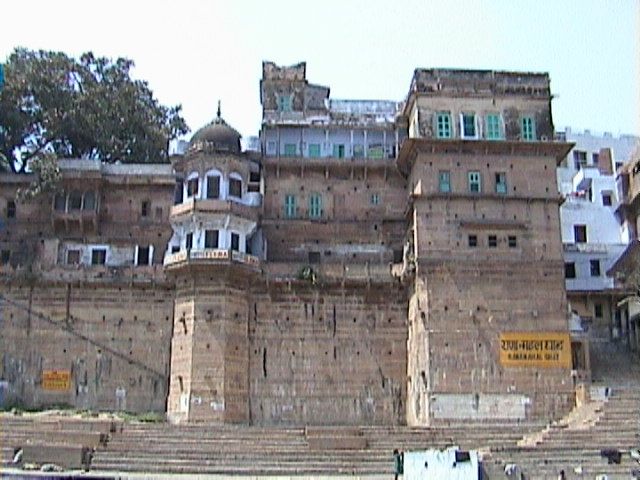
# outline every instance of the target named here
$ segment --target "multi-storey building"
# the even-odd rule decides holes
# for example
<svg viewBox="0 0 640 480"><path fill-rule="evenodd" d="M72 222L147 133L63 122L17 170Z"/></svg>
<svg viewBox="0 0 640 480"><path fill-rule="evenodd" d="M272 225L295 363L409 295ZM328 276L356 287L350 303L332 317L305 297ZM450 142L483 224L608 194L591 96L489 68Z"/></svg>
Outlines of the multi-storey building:
<svg viewBox="0 0 640 480"><path fill-rule="evenodd" d="M0 179L0 207L3 213L0 243L2 253L0 322L2 333L0 344L2 397L5 402L19 401L27 405L72 405L82 408L146 411L165 409L173 311L173 284L166 279L162 267L162 255L171 236L169 215L175 178L170 165L110 165L88 160L65 160L59 162L62 178L57 194L42 195L29 202L18 201L18 190L28 188L31 175L1 174Z"/></svg>
<svg viewBox="0 0 640 480"><path fill-rule="evenodd" d="M571 357L555 169L571 146L554 140L547 74L454 70L416 70L405 102L331 99L328 88L307 82L305 63L283 68L265 61L260 87L263 116L258 150L241 151L239 134L218 116L177 150L170 165L106 166L84 161L63 163L64 195L43 196L34 203L15 202L15 190L30 180L10 174L1 178L7 220L1 247L11 266L3 267L3 377L8 395L34 404L67 403L89 407L138 410L166 408L170 420L273 424L424 424L450 420L553 418L569 409L573 396L572 367L586 366L577 347ZM24 239L31 247L23 252L18 245Z"/></svg>
<svg viewBox="0 0 640 480"><path fill-rule="evenodd" d="M629 229L619 223L615 213L621 203L616 183L616 171L629 160L634 145L638 144L638 138L629 135L614 137L609 134L595 135L590 132L577 133L568 128L558 136L574 143L574 146L558 169L558 185L564 200L560 210L565 264L565 272L567 293L571 308L581 318L580 327L593 339L609 340L618 337L621 312L617 306L624 294L612 277L606 274L627 246L629 239Z"/></svg>
<svg viewBox="0 0 640 480"><path fill-rule="evenodd" d="M615 174L617 170L629 161L638 144L639 138L633 135L624 135L614 136L607 131L600 135L587 129L582 132L574 131L569 127L565 127L564 131L557 132L556 139L576 144L571 151L561 163L559 171L562 180L569 180L576 171L586 167L595 167L606 173Z"/></svg>
<svg viewBox="0 0 640 480"><path fill-rule="evenodd" d="M569 349L558 210L558 195L554 184L556 164L566 155L570 145L548 141L553 137L548 76L541 74L520 74L488 71L416 70L404 111L409 119L409 139L404 143L397 164L408 180L410 241L415 270L409 308L408 422L420 424L439 418L476 419L492 416L513 419L562 408L571 402L572 386L567 357L546 364L552 368L539 370L547 354L529 355L527 340L559 339L566 355Z"/></svg>
<svg viewBox="0 0 640 480"><path fill-rule="evenodd" d="M616 318L614 327L626 342L631 350L640 353L640 198L640 150L636 150L632 156L630 161L619 170L618 181L618 190L621 200L616 213L622 229L629 232L630 241L626 249L608 272L617 281L624 293L624 299L618 304L620 313Z"/></svg>

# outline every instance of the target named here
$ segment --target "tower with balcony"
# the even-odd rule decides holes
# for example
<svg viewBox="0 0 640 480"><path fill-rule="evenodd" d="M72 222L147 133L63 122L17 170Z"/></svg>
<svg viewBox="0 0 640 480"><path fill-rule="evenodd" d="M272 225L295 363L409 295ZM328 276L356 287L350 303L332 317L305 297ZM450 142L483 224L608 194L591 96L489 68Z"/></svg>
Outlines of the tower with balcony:
<svg viewBox="0 0 640 480"><path fill-rule="evenodd" d="M174 158L173 165L176 175L175 201L170 216L173 233L164 258L165 271L175 279L176 288L168 410L169 419L176 422L187 421L247 422L249 418L248 338L247 334L250 285L259 274L260 262L266 249L259 225L261 204L259 160L241 152L240 135L223 120L219 108L216 118L193 135L185 154Z"/></svg>

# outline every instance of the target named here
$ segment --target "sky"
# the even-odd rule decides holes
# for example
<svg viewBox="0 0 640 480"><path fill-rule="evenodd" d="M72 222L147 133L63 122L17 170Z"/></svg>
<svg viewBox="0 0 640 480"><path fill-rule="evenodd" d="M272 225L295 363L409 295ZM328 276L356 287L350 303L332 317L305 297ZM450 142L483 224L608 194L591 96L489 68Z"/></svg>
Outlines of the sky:
<svg viewBox="0 0 640 480"><path fill-rule="evenodd" d="M16 46L61 51L76 57L88 50L99 56L131 58L135 63L134 77L148 81L157 98L165 105L182 104L184 117L193 132L214 118L218 99L222 104L222 116L244 136L257 135L260 127L259 83L263 59L287 66L306 60L308 81L331 87L331 98L402 100L406 95L415 68L461 68L549 72L553 96L553 118L556 130L571 129L640 135L640 0L401 0L324 0L316 3L299 0L222 0L140 1L23 0L3 2L0 8L0 62L4 62Z"/></svg>

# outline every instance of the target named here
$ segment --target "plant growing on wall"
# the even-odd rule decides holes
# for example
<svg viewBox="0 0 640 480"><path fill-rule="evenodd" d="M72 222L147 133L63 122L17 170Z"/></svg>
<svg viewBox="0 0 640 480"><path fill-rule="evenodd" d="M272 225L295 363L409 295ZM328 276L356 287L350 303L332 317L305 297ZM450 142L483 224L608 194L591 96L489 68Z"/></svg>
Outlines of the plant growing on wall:
<svg viewBox="0 0 640 480"><path fill-rule="evenodd" d="M304 266L299 270L298 275L298 279L309 281L314 285L317 283L317 276L315 271L309 266Z"/></svg>

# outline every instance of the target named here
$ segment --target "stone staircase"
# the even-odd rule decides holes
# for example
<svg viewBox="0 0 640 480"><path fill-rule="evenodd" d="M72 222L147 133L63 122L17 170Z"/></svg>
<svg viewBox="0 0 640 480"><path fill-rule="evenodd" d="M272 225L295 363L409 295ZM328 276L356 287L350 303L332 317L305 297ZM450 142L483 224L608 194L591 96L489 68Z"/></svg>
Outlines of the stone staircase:
<svg viewBox="0 0 640 480"><path fill-rule="evenodd" d="M90 448L92 453L91 470L106 472L141 472L157 474L282 475L356 475L369 477L390 476L393 468L392 450L416 450L457 445L467 449L485 449L514 446L523 435L543 428L539 422L464 425L460 424L425 428L373 426L355 427L267 427L195 424L177 426L164 423L146 423L63 418L53 415L34 415L16 416L4 413L0 417L3 466L8 467L16 448L33 445L51 456L32 463L54 463L67 468L83 468L76 463L78 450Z"/></svg>
<svg viewBox="0 0 640 480"><path fill-rule="evenodd" d="M85 419L51 415L22 415L0 414L0 451L3 465L7 466L13 457L16 448L34 444L31 455L43 454L36 459L76 469L86 448L92 452L90 470L112 474L142 472L148 475L169 474L259 476L275 475L296 476L356 475L369 478L391 478L393 467L392 450L420 450L457 445L463 449L481 451L489 478L505 478L505 464L517 464L528 478L556 478L561 469L569 479L590 478L606 473L611 478L630 478L632 469L640 469L640 465L627 454L630 449L640 447L640 365L633 364L635 357L625 356L617 346L603 344L594 348L594 377L600 381L591 388L595 400L576 409L563 419L550 425L539 422L506 422L458 423L421 428L401 426L317 427L267 427L235 425L146 423L113 419ZM623 452L620 464L610 464L601 454L602 449L613 449Z"/></svg>
<svg viewBox="0 0 640 480"><path fill-rule="evenodd" d="M106 448L96 451L91 468L102 471L136 471L174 473L240 475L334 475L342 474L372 476L393 474L393 449L413 450L447 446L455 444L468 449L483 447L488 448L516 444L523 434L541 428L540 423L504 424L453 425L446 427L413 428L409 427L331 427L319 435L316 427L301 428L194 425L173 426L166 424L144 424L128 423L123 426L122 433L114 436Z"/></svg>
<svg viewBox="0 0 640 480"><path fill-rule="evenodd" d="M43 415L18 417L6 414L0 416L0 442L3 462L10 462L16 447L35 443L55 457L47 461L69 468L77 468L77 449L92 448L91 470L102 472L144 472L148 474L234 475L247 476L270 475L355 475L372 478L388 478L393 469L392 450L420 450L457 445L464 449L477 449L485 454L485 466L491 478L504 478L504 464L517 463L529 478L556 478L559 471L564 468L568 478L592 478L600 472L627 478L635 463L627 454L620 465L610 465L600 455L601 448L631 449L640 442L640 390L632 388L612 389L610 397L588 413L574 412L567 419L545 428L541 422L456 424L421 428L400 426L324 427L268 427L196 424L174 426L166 423L116 422L109 420L67 419ZM581 466L584 477L573 474L573 467ZM65 462L60 452L74 461ZM63 445L73 449L60 450ZM629 421L630 414L635 422Z"/></svg>
<svg viewBox="0 0 640 480"><path fill-rule="evenodd" d="M629 449L640 449L640 362L621 345L605 340L592 342L591 355L594 382L591 388L592 401L573 410L567 417L550 425L538 432L524 437L516 447L505 446L501 449L494 449L485 460L484 465L491 478L504 478L504 466L509 463L518 465L527 478L543 478L556 479L560 471L564 469L567 479L595 478L599 475L605 474L612 478L631 478L631 470L640 470L640 464L629 455ZM619 450L622 454L620 464L611 464L600 453L607 449Z"/></svg>
<svg viewBox="0 0 640 480"><path fill-rule="evenodd" d="M596 419L590 418L585 423L561 421L547 427L537 436L527 438L516 447L505 446L501 449L494 449L484 464L491 478L504 478L504 465L515 464L519 466L527 478L557 478L558 473L564 469L567 478L595 478L598 474L618 475L622 478L631 478L631 469L640 469L640 465L628 455L628 450L640 447L640 390L633 388L619 388L611 390L611 396L601 406ZM614 449L622 452L621 464L609 464L607 458L602 457L600 452L605 449ZM571 415L578 416L580 412L575 410Z"/></svg>
<svg viewBox="0 0 640 480"><path fill-rule="evenodd" d="M18 415L0 414L0 458L2 467L11 467L17 451L22 450L22 465L34 465L52 464L65 469L78 469L89 470L94 450L106 446L110 438L120 426L121 422L111 419L86 419L49 412L45 414Z"/></svg>

